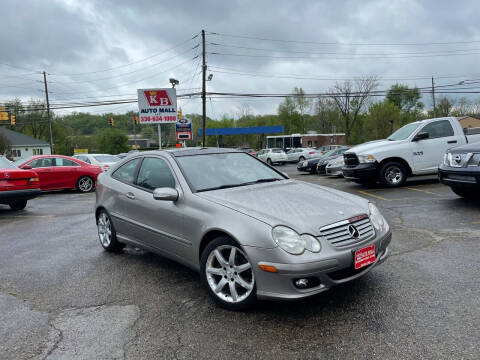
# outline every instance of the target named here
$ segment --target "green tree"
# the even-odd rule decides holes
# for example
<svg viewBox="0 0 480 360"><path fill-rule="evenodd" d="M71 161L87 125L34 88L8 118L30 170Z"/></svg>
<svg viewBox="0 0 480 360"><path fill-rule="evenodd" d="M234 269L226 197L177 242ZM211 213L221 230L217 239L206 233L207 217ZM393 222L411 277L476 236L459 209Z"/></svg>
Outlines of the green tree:
<svg viewBox="0 0 480 360"><path fill-rule="evenodd" d="M454 105L453 101L446 96L444 96L440 98L436 107L436 116L439 117L445 117L450 116Z"/></svg>
<svg viewBox="0 0 480 360"><path fill-rule="evenodd" d="M9 153L10 147L11 145L7 138L1 133L0 134L0 155L4 155Z"/></svg>
<svg viewBox="0 0 480 360"><path fill-rule="evenodd" d="M368 114L365 118L363 126L366 137L365 141L376 139L380 139L388 137L392 133L394 129L400 127L401 112L397 105L394 104L387 100L375 103L370 106Z"/></svg>
<svg viewBox="0 0 480 360"><path fill-rule="evenodd" d="M393 84L387 93L386 98L389 102L395 104L402 112L407 113L412 111L419 110L423 109L424 104L420 101L421 97L418 87L410 88L406 85L400 84Z"/></svg>
<svg viewBox="0 0 480 360"><path fill-rule="evenodd" d="M122 131L118 129L105 129L95 134L95 140L96 146L99 152L112 154L116 154L126 152L130 149L128 145L128 136Z"/></svg>

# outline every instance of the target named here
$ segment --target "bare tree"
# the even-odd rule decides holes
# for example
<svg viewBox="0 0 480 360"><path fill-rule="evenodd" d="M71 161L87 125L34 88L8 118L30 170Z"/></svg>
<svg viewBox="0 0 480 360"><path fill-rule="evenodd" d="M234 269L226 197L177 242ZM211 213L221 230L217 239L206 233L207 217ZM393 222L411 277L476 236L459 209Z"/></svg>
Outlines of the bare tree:
<svg viewBox="0 0 480 360"><path fill-rule="evenodd" d="M8 155L10 148L11 145L8 139L1 133L0 134L0 155Z"/></svg>
<svg viewBox="0 0 480 360"><path fill-rule="evenodd" d="M337 82L329 91L329 95L334 101L343 118L346 138L346 142L348 142L353 124L355 123L361 111L367 107L373 91L375 90L378 85L378 79L374 76L367 76L369 77L359 78L353 81L347 80L341 83Z"/></svg>

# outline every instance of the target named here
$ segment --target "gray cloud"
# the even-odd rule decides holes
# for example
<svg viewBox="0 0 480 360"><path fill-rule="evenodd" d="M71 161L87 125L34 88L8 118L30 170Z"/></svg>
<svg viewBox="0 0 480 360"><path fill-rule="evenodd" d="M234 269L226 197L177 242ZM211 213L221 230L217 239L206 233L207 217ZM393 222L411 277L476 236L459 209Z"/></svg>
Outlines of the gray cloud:
<svg viewBox="0 0 480 360"><path fill-rule="evenodd" d="M211 32L266 38L335 43L424 43L480 40L476 16L480 9L480 3L470 0L459 3L448 1L381 0L355 1L234 1L145 1L112 0L102 1L85 0L51 1L29 0L22 1L9 0L0 2L0 11L3 15L3 29L0 33L0 63L14 66L20 69L0 65L0 73L3 85L0 89L0 101L16 96L41 98L40 74L30 74L27 70L48 71L52 101L58 103L78 99L114 95L121 98L133 97L138 87L168 86L168 78L173 76L182 81L178 90L200 87L199 66L199 48L191 49L200 42L198 37L167 53L162 52L195 35L203 28ZM480 76L476 71L479 55L369 59L357 58L350 54L375 53L402 53L474 49L480 49L480 43L427 46L396 46L325 45L297 42L280 42L207 35L207 52L234 54L303 57L298 59L217 55L207 54L208 65L249 73L299 74L304 77L347 78L368 74L380 75L382 88L387 88L396 81L389 79L435 75L439 84L451 83ZM214 80L207 85L212 91L289 93L294 86L302 87L308 92L325 92L334 81L261 77L214 72ZM208 111L216 115L235 112L237 107L247 102L255 113L275 113L279 100L256 100L216 99L209 104ZM181 100L186 112L201 112L199 100ZM124 111L136 107L130 104L88 110L93 112ZM428 86L430 79L402 80L409 85ZM161 54L135 64L123 66L155 54ZM250 50L237 47L250 47L268 50ZM73 75L86 72L96 72L91 74ZM101 71L113 67L119 67L110 71ZM320 55L327 52L339 55ZM211 42L228 46L212 45Z"/></svg>

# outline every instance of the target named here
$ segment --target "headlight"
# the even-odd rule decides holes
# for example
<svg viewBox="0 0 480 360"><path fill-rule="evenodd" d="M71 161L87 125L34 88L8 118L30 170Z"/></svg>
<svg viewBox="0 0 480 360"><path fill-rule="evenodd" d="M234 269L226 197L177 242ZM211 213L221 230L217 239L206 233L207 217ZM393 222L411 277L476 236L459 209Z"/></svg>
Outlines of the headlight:
<svg viewBox="0 0 480 360"><path fill-rule="evenodd" d="M369 203L370 218L376 230L379 230L383 228L387 225L387 223L385 219L380 212L376 206L371 203Z"/></svg>
<svg viewBox="0 0 480 360"><path fill-rule="evenodd" d="M443 159L443 165L448 166L450 166L449 159L449 153L445 153Z"/></svg>
<svg viewBox="0 0 480 360"><path fill-rule="evenodd" d="M375 162L375 159L373 155L358 155L358 159L360 163L371 163Z"/></svg>
<svg viewBox="0 0 480 360"><path fill-rule="evenodd" d="M291 254L298 255L302 254L306 248L306 244L305 239L303 239L293 230L287 227L283 226L276 226L272 232L273 238L282 249Z"/></svg>
<svg viewBox="0 0 480 360"><path fill-rule="evenodd" d="M321 249L321 245L317 238L316 238L313 236L308 234L304 234L299 237L305 241L305 249L312 252L316 253L320 251Z"/></svg>

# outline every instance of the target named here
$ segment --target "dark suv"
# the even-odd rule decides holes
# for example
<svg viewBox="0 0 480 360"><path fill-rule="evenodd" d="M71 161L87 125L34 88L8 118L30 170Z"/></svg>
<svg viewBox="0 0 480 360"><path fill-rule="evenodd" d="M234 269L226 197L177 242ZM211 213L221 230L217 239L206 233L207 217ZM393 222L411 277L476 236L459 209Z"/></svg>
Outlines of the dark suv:
<svg viewBox="0 0 480 360"><path fill-rule="evenodd" d="M444 184L450 186L453 192L462 197L469 198L480 198L480 143L474 143L450 149L444 156L443 163L440 165L438 173L440 181Z"/></svg>

